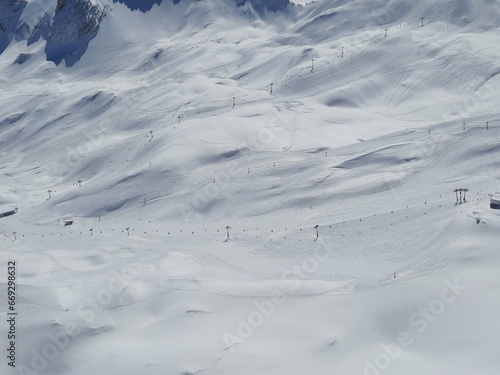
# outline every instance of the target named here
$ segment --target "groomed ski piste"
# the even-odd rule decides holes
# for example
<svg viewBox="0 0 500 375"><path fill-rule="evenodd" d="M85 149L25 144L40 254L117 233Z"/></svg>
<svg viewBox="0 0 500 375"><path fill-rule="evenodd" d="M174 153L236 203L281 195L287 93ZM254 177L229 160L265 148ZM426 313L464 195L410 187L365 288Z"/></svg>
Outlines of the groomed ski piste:
<svg viewBox="0 0 500 375"><path fill-rule="evenodd" d="M498 1L322 1L292 5L275 12L216 0L164 2L145 12L112 2L98 32L82 56L68 66L47 60L43 38L27 47L26 41L12 40L0 58L0 214L19 208L16 214L0 218L0 310L8 311L7 262L16 261L16 321L15 368L9 366L8 315L1 315L2 374L238 375L269 374L415 375L498 374L500 366L500 280L500 211L490 208L490 197L500 191L499 5ZM20 17L29 21L41 15L33 0ZM467 189L465 200L455 189Z"/></svg>

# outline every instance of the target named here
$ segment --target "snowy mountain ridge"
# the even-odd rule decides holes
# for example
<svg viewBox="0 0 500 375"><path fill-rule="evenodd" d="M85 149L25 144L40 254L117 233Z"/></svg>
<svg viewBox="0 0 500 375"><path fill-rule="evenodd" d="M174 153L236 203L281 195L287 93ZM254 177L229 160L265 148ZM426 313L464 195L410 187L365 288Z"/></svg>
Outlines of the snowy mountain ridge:
<svg viewBox="0 0 500 375"><path fill-rule="evenodd" d="M322 0L302 6L288 5L279 11L263 10L264 2L242 5L232 0L118 2L33 0L26 2L1 0L0 109L0 270L16 260L18 321L15 357L18 368L7 368L6 374L86 375L90 374L274 374L419 375L468 374L497 375L499 366L498 280L500 215L490 207L490 196L499 191L500 139L498 1L401 1ZM0 305L8 306L8 286L3 275L0 281ZM10 323L0 319L0 337L6 338Z"/></svg>
<svg viewBox="0 0 500 375"><path fill-rule="evenodd" d="M67 66L71 66L84 54L89 42L97 35L100 23L107 13L112 11L114 3L122 3L131 10L138 10L142 12L151 11L152 7L160 5L163 0L144 1L128 0L62 0L52 1L2 0L2 16L4 20L0 25L0 30L2 37L0 41L0 54L12 40L27 40L28 46L42 38L47 41L46 50L47 60L59 64L64 58ZM288 0L275 0L271 1L255 0L233 0L237 7L246 6L246 11L254 10L258 13L283 10L290 4ZM183 0L187 3L196 3L200 1ZM172 0L174 5L178 4L181 0Z"/></svg>

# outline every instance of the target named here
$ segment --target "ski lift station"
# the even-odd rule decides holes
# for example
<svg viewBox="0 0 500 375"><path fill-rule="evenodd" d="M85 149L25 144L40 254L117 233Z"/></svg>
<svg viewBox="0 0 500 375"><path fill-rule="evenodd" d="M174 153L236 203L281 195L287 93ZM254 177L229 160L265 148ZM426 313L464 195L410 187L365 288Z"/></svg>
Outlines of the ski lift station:
<svg viewBox="0 0 500 375"><path fill-rule="evenodd" d="M497 195L492 196L490 200L490 208L495 209L500 209L500 194L495 194Z"/></svg>
<svg viewBox="0 0 500 375"><path fill-rule="evenodd" d="M14 215L18 212L18 208L16 208L14 209L9 211L1 212L0 213L0 218L6 217Z"/></svg>
<svg viewBox="0 0 500 375"><path fill-rule="evenodd" d="M64 222L64 226L70 226L74 224L74 221L71 219L65 219Z"/></svg>

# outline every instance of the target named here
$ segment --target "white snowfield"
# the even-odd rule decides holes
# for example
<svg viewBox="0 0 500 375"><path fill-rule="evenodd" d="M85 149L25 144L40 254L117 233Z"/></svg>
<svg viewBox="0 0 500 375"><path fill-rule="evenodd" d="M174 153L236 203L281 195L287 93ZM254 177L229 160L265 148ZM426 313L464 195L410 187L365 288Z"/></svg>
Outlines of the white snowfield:
<svg viewBox="0 0 500 375"><path fill-rule="evenodd" d="M112 4L83 57L71 67L46 61L44 39L30 45L14 39L0 56L0 213L19 208L16 215L0 218L0 302L3 313L8 309L7 263L15 260L17 276L15 368L9 366L9 315L3 314L0 322L1 374L122 375L271 375L390 375L491 375L500 373L500 211L490 209L490 196L500 190L500 31L500 3L490 0L319 1L258 15L249 4L239 8L230 0L184 0L176 4L166 0L148 12L132 11L120 3ZM36 0L31 1L21 17L33 22ZM22 52L27 61L13 63ZM464 201L456 189L467 190Z"/></svg>

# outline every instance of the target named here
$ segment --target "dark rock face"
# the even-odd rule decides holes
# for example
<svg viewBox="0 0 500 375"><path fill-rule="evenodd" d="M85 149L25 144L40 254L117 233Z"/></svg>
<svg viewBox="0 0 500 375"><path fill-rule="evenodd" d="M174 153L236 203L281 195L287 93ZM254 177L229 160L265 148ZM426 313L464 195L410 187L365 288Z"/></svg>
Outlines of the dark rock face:
<svg viewBox="0 0 500 375"><path fill-rule="evenodd" d="M21 15L23 11L26 6L27 2L26 0L0 0L0 55L7 47L11 41L14 37L18 22Z"/></svg>
<svg viewBox="0 0 500 375"><path fill-rule="evenodd" d="M31 56L31 54L21 53L16 59L14 62L16 64L21 65L25 63Z"/></svg>
<svg viewBox="0 0 500 375"><path fill-rule="evenodd" d="M287 0L235 0L237 6L241 6L248 2L252 4L253 8L258 12L262 12L265 10L273 11L277 11L285 9L290 2ZM142 12L150 11L155 4L160 4L165 0L113 0L113 2L117 2L126 5L129 9L134 10L138 10ZM175 4L179 3L182 0L166 0L171 1Z"/></svg>
<svg viewBox="0 0 500 375"><path fill-rule="evenodd" d="M258 12L263 12L264 10L273 11L278 11L283 10L290 4L289 0L236 0L236 4L239 6L243 6L246 2L251 3L252 7Z"/></svg>
<svg viewBox="0 0 500 375"><path fill-rule="evenodd" d="M137 10L144 12L150 11L155 4L161 4L163 0L113 0L114 3L119 2L117 3L121 3L125 5L130 9L134 11ZM179 0L175 1L178 2Z"/></svg>
<svg viewBox="0 0 500 375"><path fill-rule="evenodd" d="M45 50L48 61L52 61L58 65L64 60L67 66L72 66L84 55L90 41L97 35L101 21L106 14L107 8L100 5L95 5L87 0L58 0L57 6L53 17L47 14L44 16L36 26L28 39L28 45L33 43L42 38L47 41Z"/></svg>

